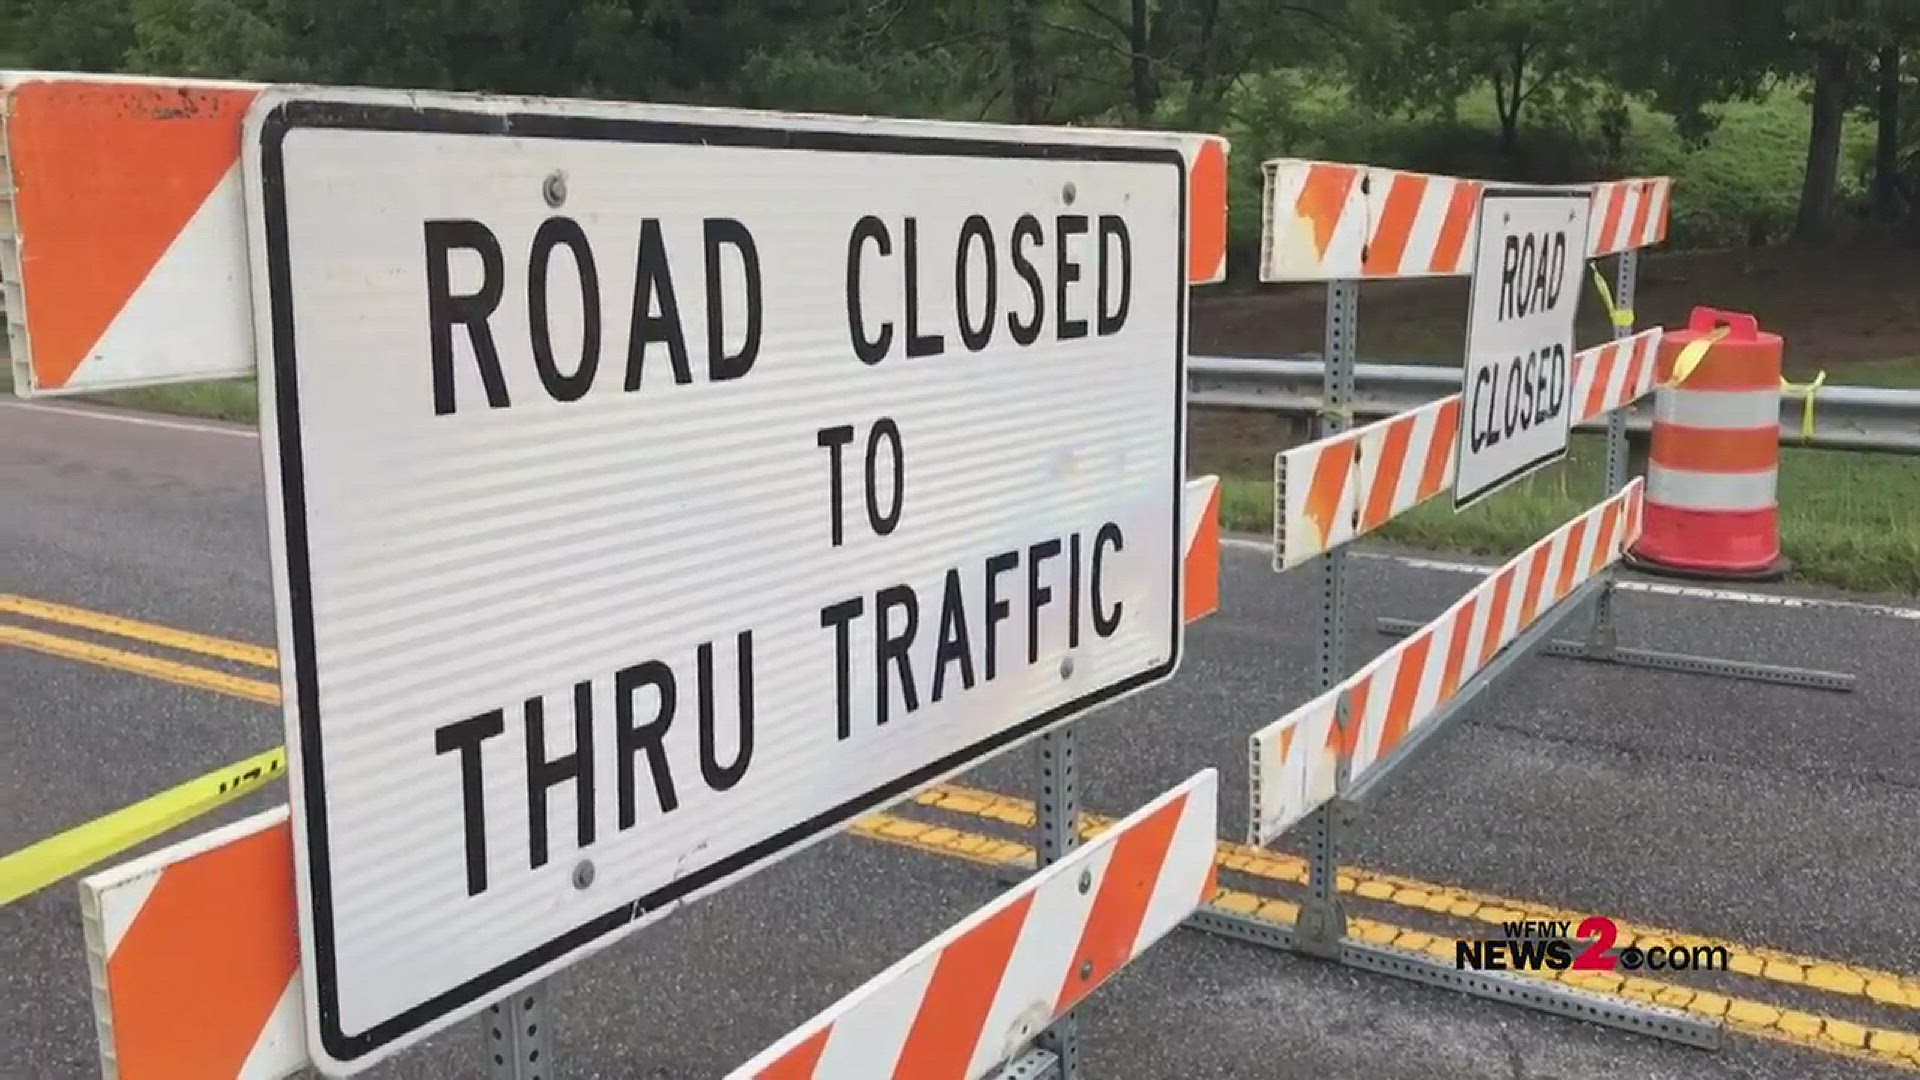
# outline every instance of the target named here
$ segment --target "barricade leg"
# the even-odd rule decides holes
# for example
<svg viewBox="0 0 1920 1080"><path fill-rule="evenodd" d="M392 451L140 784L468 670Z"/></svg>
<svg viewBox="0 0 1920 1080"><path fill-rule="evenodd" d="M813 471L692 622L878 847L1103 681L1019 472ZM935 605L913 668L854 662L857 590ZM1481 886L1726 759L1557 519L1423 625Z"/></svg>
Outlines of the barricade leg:
<svg viewBox="0 0 1920 1080"><path fill-rule="evenodd" d="M551 1080L556 1075L552 1065L544 1004L545 984L536 984L488 1007L481 1017L484 1032L489 1080Z"/></svg>
<svg viewBox="0 0 1920 1080"><path fill-rule="evenodd" d="M1063 859L1079 845L1077 777L1075 759L1075 733L1070 726L1064 726L1037 739L1040 780L1037 807L1036 870ZM1051 1057L1056 1076L1063 1080L1077 1080L1079 1059L1076 1019L1069 1011L1036 1040L1036 1049ZM1044 1075L1044 1070L1024 1075ZM1010 1070L1007 1080L1014 1080Z"/></svg>

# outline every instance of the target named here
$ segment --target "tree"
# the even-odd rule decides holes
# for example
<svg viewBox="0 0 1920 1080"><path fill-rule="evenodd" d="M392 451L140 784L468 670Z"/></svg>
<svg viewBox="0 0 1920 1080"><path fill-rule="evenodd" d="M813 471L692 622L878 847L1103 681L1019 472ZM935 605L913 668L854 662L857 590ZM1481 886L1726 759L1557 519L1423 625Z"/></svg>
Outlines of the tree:
<svg viewBox="0 0 1920 1080"><path fill-rule="evenodd" d="M1357 87L1364 101L1383 106L1450 116L1462 94L1481 85L1492 87L1502 150L1511 158L1518 150L1520 123L1527 110L1560 103L1576 88L1587 67L1587 44L1607 32L1606 4L1588 0L1391 0L1386 7L1400 28L1360 60Z"/></svg>

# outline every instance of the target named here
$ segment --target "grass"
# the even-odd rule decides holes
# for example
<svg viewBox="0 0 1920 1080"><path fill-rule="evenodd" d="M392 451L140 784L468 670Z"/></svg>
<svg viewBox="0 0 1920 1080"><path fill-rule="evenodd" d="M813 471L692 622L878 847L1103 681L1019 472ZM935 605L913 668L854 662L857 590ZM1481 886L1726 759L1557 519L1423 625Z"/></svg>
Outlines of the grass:
<svg viewBox="0 0 1920 1080"><path fill-rule="evenodd" d="M1858 591L1920 595L1920 457L1782 447L1779 476L1779 534L1783 553L1793 562L1792 578ZM1595 435L1576 435L1566 460L1543 470L1456 516L1444 493L1388 524L1376 536L1413 546L1504 556L1514 554L1598 501L1603 486L1604 438ZM1226 529L1267 535L1272 527L1271 477L1229 477L1224 480L1222 518Z"/></svg>
<svg viewBox="0 0 1920 1080"><path fill-rule="evenodd" d="M133 409L209 419L255 424L258 417L256 382L251 377L109 391L81 396L81 400Z"/></svg>

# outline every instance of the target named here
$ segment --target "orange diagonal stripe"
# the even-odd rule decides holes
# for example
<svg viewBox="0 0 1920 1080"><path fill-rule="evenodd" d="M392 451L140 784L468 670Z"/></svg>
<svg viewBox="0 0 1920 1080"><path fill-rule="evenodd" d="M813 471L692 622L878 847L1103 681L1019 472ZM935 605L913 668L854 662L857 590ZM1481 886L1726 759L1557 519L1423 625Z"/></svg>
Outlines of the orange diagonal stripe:
<svg viewBox="0 0 1920 1080"><path fill-rule="evenodd" d="M1212 277L1225 255L1228 206L1226 158L1222 140L1210 138L1203 141L1192 163L1189 174L1189 226L1188 244L1190 281L1206 281Z"/></svg>
<svg viewBox="0 0 1920 1080"><path fill-rule="evenodd" d="M257 90L63 81L29 82L13 90L7 103L21 244L21 278L31 305L26 311L34 365L44 386L63 386L226 173L238 164L242 119Z"/></svg>
<svg viewBox="0 0 1920 1080"><path fill-rule="evenodd" d="M756 1080L813 1080L818 1063L824 1052L832 1032L831 1026L821 1030L795 1046L770 1065L756 1074Z"/></svg>
<svg viewBox="0 0 1920 1080"><path fill-rule="evenodd" d="M1639 197L1634 216L1631 223L1628 238L1629 245L1637 245L1641 243L1652 206L1654 187L1654 182L1649 180L1633 185Z"/></svg>
<svg viewBox="0 0 1920 1080"><path fill-rule="evenodd" d="M1620 513L1620 503L1616 500L1607 502L1602 510L1600 528L1589 566L1589 574L1597 573L1609 560Z"/></svg>
<svg viewBox="0 0 1920 1080"><path fill-rule="evenodd" d="M1479 663L1483 667L1503 644L1501 639L1515 574L1514 566L1507 566L1498 573L1494 580L1491 605Z"/></svg>
<svg viewBox="0 0 1920 1080"><path fill-rule="evenodd" d="M1603 187L1605 202L1603 222L1599 237L1598 251L1610 251L1616 228L1624 207L1625 184L1608 184Z"/></svg>
<svg viewBox="0 0 1920 1080"><path fill-rule="evenodd" d="M1393 503L1415 423L1414 416L1404 415L1389 422L1377 466L1367 492L1367 501L1362 520L1362 530L1371 530L1391 519Z"/></svg>
<svg viewBox="0 0 1920 1080"><path fill-rule="evenodd" d="M1326 548L1352 469L1354 438L1348 437L1325 445L1314 463L1305 510L1306 517L1316 530L1320 547Z"/></svg>
<svg viewBox="0 0 1920 1080"><path fill-rule="evenodd" d="M1329 745L1343 755L1351 755L1357 746L1373 683L1373 676L1369 675L1357 680L1345 695L1348 705L1348 722L1344 737L1340 734L1337 722L1330 729Z"/></svg>
<svg viewBox="0 0 1920 1080"><path fill-rule="evenodd" d="M1443 400L1431 438L1427 446L1417 496L1422 501L1441 490L1445 483L1446 469L1456 445L1461 404L1460 395L1456 394Z"/></svg>
<svg viewBox="0 0 1920 1080"><path fill-rule="evenodd" d="M1528 562L1526 583L1517 627L1523 630L1533 622L1538 612L1542 586L1547 572L1551 545L1542 545L1535 549Z"/></svg>
<svg viewBox="0 0 1920 1080"><path fill-rule="evenodd" d="M1363 274L1371 276L1392 276L1398 273L1429 178L1411 173L1395 173L1391 182L1380 217L1368 244L1363 261Z"/></svg>
<svg viewBox="0 0 1920 1080"><path fill-rule="evenodd" d="M1381 758L1399 744L1409 726L1417 696L1433 641L1433 634L1424 631L1408 641L1402 652L1397 669L1384 727L1377 753Z"/></svg>
<svg viewBox="0 0 1920 1080"><path fill-rule="evenodd" d="M962 1079L1032 905L1034 893L1028 892L945 948L941 955L892 1074L898 1080Z"/></svg>
<svg viewBox="0 0 1920 1080"><path fill-rule="evenodd" d="M1559 574L1556 580L1553 594L1555 601L1564 596L1573 586L1575 576L1579 569L1579 553L1584 540L1587 526L1587 520L1584 516L1573 522L1569 534L1566 547L1563 552Z"/></svg>
<svg viewBox="0 0 1920 1080"><path fill-rule="evenodd" d="M1452 698L1457 691L1466 656L1477 606L1477 598L1470 596L1459 611L1450 638L1438 700L1443 703Z"/></svg>
<svg viewBox="0 0 1920 1080"><path fill-rule="evenodd" d="M1069 1009L1131 959L1139 932L1188 798L1185 794L1176 797L1118 837L1055 1005L1056 1016ZM918 1074L895 1074L901 1080Z"/></svg>
<svg viewBox="0 0 1920 1080"><path fill-rule="evenodd" d="M237 1075L297 970L298 948L290 828L285 823L166 868L106 964L121 1075L165 1080Z"/></svg>
<svg viewBox="0 0 1920 1080"><path fill-rule="evenodd" d="M1440 273L1450 272L1458 267L1469 235L1483 185L1475 181L1456 181L1430 263L1428 271Z"/></svg>
<svg viewBox="0 0 1920 1080"><path fill-rule="evenodd" d="M1606 390L1621 349L1617 345L1609 344L1585 355L1593 370L1593 376L1581 415L1582 419L1598 415L1606 406Z"/></svg>
<svg viewBox="0 0 1920 1080"><path fill-rule="evenodd" d="M1351 190L1361 170L1358 166L1326 164L1309 165L1308 173L1296 205L1298 214L1309 219L1312 224L1317 258L1323 258L1342 215Z"/></svg>
<svg viewBox="0 0 1920 1080"><path fill-rule="evenodd" d="M1183 561L1184 621L1190 623L1218 611L1220 604L1220 525L1219 512L1220 486L1216 483L1210 492L1198 532Z"/></svg>

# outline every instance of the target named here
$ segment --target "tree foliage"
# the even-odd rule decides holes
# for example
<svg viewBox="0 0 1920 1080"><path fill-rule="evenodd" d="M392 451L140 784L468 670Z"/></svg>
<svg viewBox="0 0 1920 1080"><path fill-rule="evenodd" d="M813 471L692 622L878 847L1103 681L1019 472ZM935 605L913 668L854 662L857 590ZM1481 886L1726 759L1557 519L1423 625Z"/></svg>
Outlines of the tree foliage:
<svg viewBox="0 0 1920 1080"><path fill-rule="evenodd" d="M1303 104L1334 94L1356 115L1403 114L1451 122L1462 100L1490 100L1508 171L1521 167L1521 145L1546 127L1595 134L1615 161L1638 101L1671 115L1679 131L1697 144L1712 137L1716 105L1790 84L1808 87L1809 138L1798 231L1816 237L1833 228L1841 122L1851 111L1880 120L1873 195L1881 217L1920 216L1920 156L1912 150L1914 78L1920 70L1920 0L1108 0L0 0L0 51L10 63L49 68L735 104L766 108L1073 124L1119 124L1230 131L1255 157L1234 156L1243 170L1291 140Z"/></svg>

